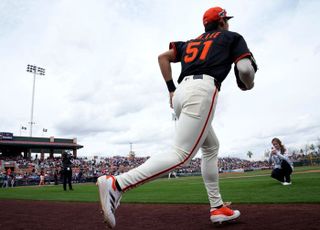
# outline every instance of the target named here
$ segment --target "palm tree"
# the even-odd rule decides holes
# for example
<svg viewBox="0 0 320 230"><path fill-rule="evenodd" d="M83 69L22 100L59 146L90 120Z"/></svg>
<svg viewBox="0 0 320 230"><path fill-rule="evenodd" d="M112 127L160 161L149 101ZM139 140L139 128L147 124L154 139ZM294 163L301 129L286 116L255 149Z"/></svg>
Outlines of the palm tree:
<svg viewBox="0 0 320 230"><path fill-rule="evenodd" d="M309 149L310 149L308 144L306 144L305 147L305 155L308 155Z"/></svg>
<svg viewBox="0 0 320 230"><path fill-rule="evenodd" d="M300 154L303 155L304 155L304 152L302 148L300 150Z"/></svg>
<svg viewBox="0 0 320 230"><path fill-rule="evenodd" d="M253 154L251 151L249 151L248 150L247 155L251 160L251 158Z"/></svg>

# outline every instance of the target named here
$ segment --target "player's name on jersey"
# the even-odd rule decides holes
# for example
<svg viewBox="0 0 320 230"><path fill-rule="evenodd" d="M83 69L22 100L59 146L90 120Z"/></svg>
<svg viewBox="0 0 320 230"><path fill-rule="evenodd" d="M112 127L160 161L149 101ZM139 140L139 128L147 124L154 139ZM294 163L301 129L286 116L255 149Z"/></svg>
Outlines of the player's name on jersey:
<svg viewBox="0 0 320 230"><path fill-rule="evenodd" d="M201 35L197 38L195 39L199 40L203 40L212 39L217 37L222 33L220 32L214 32L212 33L205 33Z"/></svg>

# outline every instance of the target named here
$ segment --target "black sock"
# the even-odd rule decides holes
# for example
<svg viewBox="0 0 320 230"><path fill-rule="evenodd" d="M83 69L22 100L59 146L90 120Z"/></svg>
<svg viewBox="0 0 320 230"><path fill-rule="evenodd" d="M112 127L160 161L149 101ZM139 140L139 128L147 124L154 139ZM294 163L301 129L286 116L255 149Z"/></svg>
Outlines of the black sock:
<svg viewBox="0 0 320 230"><path fill-rule="evenodd" d="M117 179L115 183L115 184L118 191L121 192L122 190L120 186L117 181Z"/></svg>

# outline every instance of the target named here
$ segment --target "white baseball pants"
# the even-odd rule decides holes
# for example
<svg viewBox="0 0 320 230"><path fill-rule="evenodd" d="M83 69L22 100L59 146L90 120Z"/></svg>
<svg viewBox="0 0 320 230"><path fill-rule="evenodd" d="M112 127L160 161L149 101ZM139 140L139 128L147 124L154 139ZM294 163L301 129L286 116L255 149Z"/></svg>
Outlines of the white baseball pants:
<svg viewBox="0 0 320 230"><path fill-rule="evenodd" d="M201 147L202 155L201 169L202 175L209 199L211 208L219 206L223 204L219 191L217 155L218 155L219 143L217 138L211 126L218 95L218 90L215 85L214 78L207 75L201 75L202 77L187 76L179 85L175 92L173 100L174 110L178 118L174 143L172 151L167 154L157 154L153 155L143 164L138 167L116 177L119 184L123 191L135 187L169 172L178 166L188 164Z"/></svg>

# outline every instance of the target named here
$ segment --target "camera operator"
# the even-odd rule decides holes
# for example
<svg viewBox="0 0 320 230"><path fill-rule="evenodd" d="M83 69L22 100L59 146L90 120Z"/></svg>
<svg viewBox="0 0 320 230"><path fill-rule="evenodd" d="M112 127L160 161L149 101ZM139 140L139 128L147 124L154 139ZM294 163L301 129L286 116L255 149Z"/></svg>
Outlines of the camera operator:
<svg viewBox="0 0 320 230"><path fill-rule="evenodd" d="M68 182L69 188L69 190L73 190L72 185L72 157L68 152L64 152L62 155L62 164L63 168L62 172L63 178L63 188L65 192L66 190L66 185Z"/></svg>

